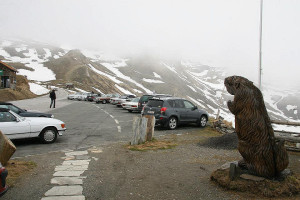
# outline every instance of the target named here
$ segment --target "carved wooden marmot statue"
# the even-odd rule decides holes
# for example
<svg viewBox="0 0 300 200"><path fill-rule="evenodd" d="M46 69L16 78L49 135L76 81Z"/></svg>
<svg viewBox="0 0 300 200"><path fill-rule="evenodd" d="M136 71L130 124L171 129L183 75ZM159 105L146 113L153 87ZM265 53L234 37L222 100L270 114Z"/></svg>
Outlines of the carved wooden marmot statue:
<svg viewBox="0 0 300 200"><path fill-rule="evenodd" d="M227 104L229 109L235 116L235 128L238 138L238 149L243 158L238 164L243 169L247 169L252 174L269 178L272 178L279 175L289 164L288 154L282 142L275 142L274 133L264 102L261 91L250 81L244 77L236 76L232 76L225 79L224 83L228 92L232 95L234 95L234 101L228 101Z"/></svg>

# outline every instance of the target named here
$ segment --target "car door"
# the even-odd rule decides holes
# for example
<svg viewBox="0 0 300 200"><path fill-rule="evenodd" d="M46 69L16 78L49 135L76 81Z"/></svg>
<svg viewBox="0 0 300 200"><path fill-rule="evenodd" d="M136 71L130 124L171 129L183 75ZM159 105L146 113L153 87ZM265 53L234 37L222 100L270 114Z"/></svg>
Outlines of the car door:
<svg viewBox="0 0 300 200"><path fill-rule="evenodd" d="M0 129L8 138L13 139L26 138L30 137L31 130L29 122L24 119L20 118L17 117L10 112L0 112Z"/></svg>
<svg viewBox="0 0 300 200"><path fill-rule="evenodd" d="M180 118L178 119L182 122L186 122L187 121L185 112L186 112L183 102L181 99L177 99L175 100L174 101L175 105L174 106L174 110L175 114Z"/></svg>
<svg viewBox="0 0 300 200"><path fill-rule="evenodd" d="M190 102L186 100L183 100L183 102L185 109L184 118L185 116L186 121L191 122L196 122L199 118L199 112L195 105Z"/></svg>

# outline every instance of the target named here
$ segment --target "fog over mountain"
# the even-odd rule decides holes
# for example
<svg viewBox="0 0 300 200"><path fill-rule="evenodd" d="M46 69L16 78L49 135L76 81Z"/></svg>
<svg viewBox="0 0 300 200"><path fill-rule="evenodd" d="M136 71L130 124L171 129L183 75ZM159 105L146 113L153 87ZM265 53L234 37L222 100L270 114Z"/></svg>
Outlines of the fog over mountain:
<svg viewBox="0 0 300 200"><path fill-rule="evenodd" d="M235 74L245 76L257 83L258 74L259 20L260 0L192 0L188 1L178 0L115 0L111 1L97 0L0 0L0 7L0 35L1 39L18 38L23 38L74 49L83 49L94 50L123 57L128 57L138 54L153 54L170 59L177 58L199 62L212 67L225 68L228 75ZM263 84L273 86L284 89L299 88L300 80L296 75L300 73L299 61L300 45L299 39L300 31L299 21L300 17L300 0L264 0L263 25Z"/></svg>
<svg viewBox="0 0 300 200"><path fill-rule="evenodd" d="M224 79L226 75L226 71L197 62L181 59L168 59L146 54L142 54L124 58L108 54L85 50L70 50L41 43L31 42L19 40L0 40L0 60L18 69L18 74L25 75L30 81L30 90L36 94L44 94L49 92L47 86L65 87L65 83L73 83L75 87L72 91L103 93L135 94L139 96L146 93L164 93L188 99L200 108L206 110L214 118L220 110L220 115L229 121L234 121L234 117L227 108L227 101L233 98L224 88ZM295 121L299 121L300 115L298 109L300 106L300 93L292 90L280 90L276 88L269 87L265 87L263 91L265 103L271 119Z"/></svg>

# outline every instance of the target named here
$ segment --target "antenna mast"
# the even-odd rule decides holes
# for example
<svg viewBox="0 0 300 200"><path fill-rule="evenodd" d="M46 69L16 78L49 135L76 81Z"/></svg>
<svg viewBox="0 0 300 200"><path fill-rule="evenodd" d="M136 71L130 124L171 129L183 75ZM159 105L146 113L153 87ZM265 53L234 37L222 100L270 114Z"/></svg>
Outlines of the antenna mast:
<svg viewBox="0 0 300 200"><path fill-rule="evenodd" d="M258 82L259 88L261 91L262 87L262 77L261 79L262 73L262 33L263 29L262 25L263 21L263 0L261 0L260 5L260 34L259 41L260 39L259 44L259 75Z"/></svg>

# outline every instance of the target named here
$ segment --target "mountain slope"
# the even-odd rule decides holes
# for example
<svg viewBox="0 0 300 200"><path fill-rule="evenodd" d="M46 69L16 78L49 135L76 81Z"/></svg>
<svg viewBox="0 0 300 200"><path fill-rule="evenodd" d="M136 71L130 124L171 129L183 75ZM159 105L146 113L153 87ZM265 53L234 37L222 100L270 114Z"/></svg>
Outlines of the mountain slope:
<svg viewBox="0 0 300 200"><path fill-rule="evenodd" d="M0 41L0 59L19 69L19 74L27 75L28 79L38 81L49 84L62 85L71 81L78 90L92 91L106 93L133 93L139 96L145 93L164 93L189 99L203 109L207 110L212 116L216 115L219 108L221 116L232 121L234 117L227 108L226 102L232 98L224 88L224 80L226 73L219 69L197 63L186 61L172 61L146 55L142 55L125 59L114 57L107 57L106 55L93 52L77 50L66 50L48 45L32 43L27 43L23 41ZM293 91L277 91L274 89L265 88L263 91L265 101L271 118L282 120L299 120L300 114L297 110L299 106L300 93Z"/></svg>

